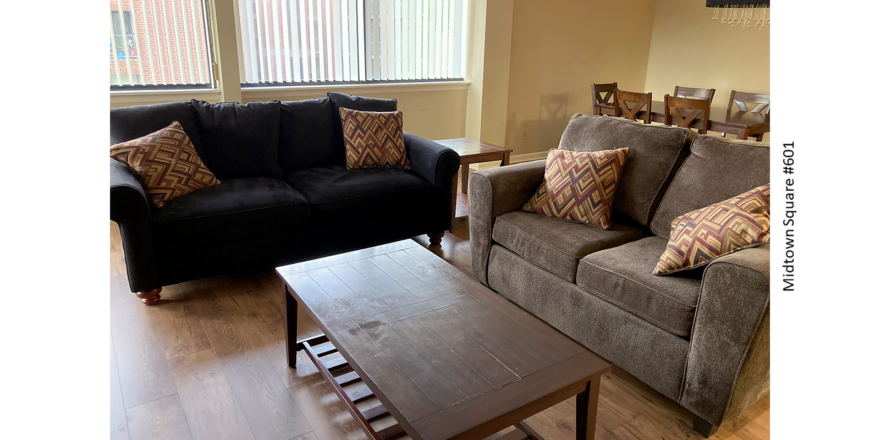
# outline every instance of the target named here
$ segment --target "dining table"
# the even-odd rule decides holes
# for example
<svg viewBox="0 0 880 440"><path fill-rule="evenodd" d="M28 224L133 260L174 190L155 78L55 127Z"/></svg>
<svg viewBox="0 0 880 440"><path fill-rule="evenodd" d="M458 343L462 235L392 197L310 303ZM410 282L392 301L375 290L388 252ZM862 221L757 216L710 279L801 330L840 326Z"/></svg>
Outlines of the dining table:
<svg viewBox="0 0 880 440"><path fill-rule="evenodd" d="M770 132L770 119L769 114L742 111L735 107L731 109L729 114L727 107L711 107L708 131L725 132L725 127L729 124L741 124L749 127L749 136L756 136L761 142L764 133ZM651 122L665 124L665 101L652 100ZM602 114L615 116L614 105L598 105ZM636 119L645 120L645 110L636 113ZM694 122L694 126L698 127L702 126L702 118L698 117ZM680 109L682 116L686 117L691 110Z"/></svg>

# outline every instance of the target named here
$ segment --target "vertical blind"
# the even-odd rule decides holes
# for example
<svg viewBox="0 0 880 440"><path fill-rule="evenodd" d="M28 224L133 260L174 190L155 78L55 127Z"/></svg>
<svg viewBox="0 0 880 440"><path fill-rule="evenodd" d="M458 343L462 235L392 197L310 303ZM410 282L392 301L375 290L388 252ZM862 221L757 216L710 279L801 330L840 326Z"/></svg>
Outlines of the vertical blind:
<svg viewBox="0 0 880 440"><path fill-rule="evenodd" d="M212 87L213 81L203 0L110 0L110 89L145 87Z"/></svg>
<svg viewBox="0 0 880 440"><path fill-rule="evenodd" d="M462 79L464 75L467 0L239 0L243 54L242 75L244 86L264 86L321 82L377 82Z"/></svg>

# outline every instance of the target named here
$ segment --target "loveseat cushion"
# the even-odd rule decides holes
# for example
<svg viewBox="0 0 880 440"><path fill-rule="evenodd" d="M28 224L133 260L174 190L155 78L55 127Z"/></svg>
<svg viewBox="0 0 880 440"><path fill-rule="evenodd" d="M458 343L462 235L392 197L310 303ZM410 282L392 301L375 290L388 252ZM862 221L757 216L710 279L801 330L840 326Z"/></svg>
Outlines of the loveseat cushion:
<svg viewBox="0 0 880 440"><path fill-rule="evenodd" d="M328 97L317 99L281 102L280 109L279 164L285 174L302 169L344 164L344 151L337 143L333 114L333 105Z"/></svg>
<svg viewBox="0 0 880 440"><path fill-rule="evenodd" d="M629 148L626 165L616 189L612 212L617 217L624 216L647 228L665 190L676 171L687 154L690 141L696 137L695 133L687 129L657 125L648 125L618 118L575 114L570 120L560 140L559 149L580 152L589 152Z"/></svg>
<svg viewBox="0 0 880 440"><path fill-rule="evenodd" d="M723 201L770 182L770 166L769 145L756 142L732 140L704 135L698 137L691 146L691 153L676 174L664 196L651 223L651 229L656 235L668 239L671 231L671 222L680 215Z"/></svg>
<svg viewBox="0 0 880 440"><path fill-rule="evenodd" d="M160 209L153 209L154 235L158 246L164 249L199 246L220 243L294 231L307 226L311 208L305 197L282 180L270 178L225 179L220 185L202 189L173 200Z"/></svg>
<svg viewBox="0 0 880 440"><path fill-rule="evenodd" d="M343 165L311 168L290 173L285 177L286 181L305 196L311 204L313 221L324 224L356 221L363 219L394 215L399 213L416 214L437 204L434 187L428 182L413 171L389 168L377 168L349 170Z"/></svg>
<svg viewBox="0 0 880 440"><path fill-rule="evenodd" d="M180 124L192 143L203 163L213 171L212 165L206 155L203 143L196 122L194 110L189 102L177 102L172 103L116 108L110 110L110 146L136 139L164 128L176 121Z"/></svg>
<svg viewBox="0 0 880 440"><path fill-rule="evenodd" d="M652 270L666 248L667 240L661 237L651 236L619 246L590 254L580 260L577 272L577 285L586 291L610 302L675 335L689 337L700 290L702 271L687 272L675 277L660 277L652 274Z"/></svg>
<svg viewBox="0 0 880 440"><path fill-rule="evenodd" d="M496 242L536 265L545 269L570 282L574 282L579 260L588 254L636 240L644 236L647 231L637 226L614 223L606 230L578 223L552 218L539 214L520 211L514 211L502 215L496 218L492 239Z"/></svg>
<svg viewBox="0 0 880 440"><path fill-rule="evenodd" d="M611 211L616 185L621 175L628 151L628 147L617 150L580 153L552 148L548 153L543 181L531 199L522 206L522 211L539 213L548 216L581 223L606 229L611 225Z"/></svg>
<svg viewBox="0 0 880 440"><path fill-rule="evenodd" d="M227 102L212 104L194 99L190 102L196 115L196 121L209 161L209 167L220 180L254 177L271 177L280 178L282 174L278 161L278 152L280 121L279 101L242 103Z"/></svg>

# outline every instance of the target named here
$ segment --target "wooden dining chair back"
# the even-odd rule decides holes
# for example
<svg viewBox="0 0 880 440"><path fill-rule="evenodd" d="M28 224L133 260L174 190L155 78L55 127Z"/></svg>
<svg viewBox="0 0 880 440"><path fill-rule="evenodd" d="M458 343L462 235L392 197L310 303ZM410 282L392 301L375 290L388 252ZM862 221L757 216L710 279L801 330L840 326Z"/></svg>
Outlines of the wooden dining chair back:
<svg viewBox="0 0 880 440"><path fill-rule="evenodd" d="M731 94L727 110L728 110L728 118L735 103L738 111L745 112L750 111L754 113L763 113L766 109L766 114L769 114L770 110L770 94L759 94L746 92L742 92L733 90ZM748 110L747 103L759 104L751 110Z"/></svg>
<svg viewBox="0 0 880 440"><path fill-rule="evenodd" d="M686 87L675 86L673 97L680 98L690 98L703 99L707 100L711 102L714 97L715 89L694 88Z"/></svg>
<svg viewBox="0 0 880 440"><path fill-rule="evenodd" d="M635 121L641 116L645 124L651 124L652 106L652 93L640 93L615 90L615 99L620 110L621 116L627 119Z"/></svg>
<svg viewBox="0 0 880 440"><path fill-rule="evenodd" d="M615 83L603 84L599 84L593 83L591 87L592 94L593 112L594 115L599 115L604 114L616 116L620 116L614 91L618 90L616 81Z"/></svg>
<svg viewBox="0 0 880 440"><path fill-rule="evenodd" d="M665 94L664 101L664 106L665 124L688 128L697 128L700 134L706 134L709 123L711 105L711 101L706 99L693 99L674 97ZM702 122L696 127L699 118ZM687 110L683 114L682 110Z"/></svg>
<svg viewBox="0 0 880 440"><path fill-rule="evenodd" d="M710 127L713 132L718 132L722 133L722 137L726 138L730 135L734 135L740 140L747 140L749 135L749 126L741 124L726 122L712 122Z"/></svg>

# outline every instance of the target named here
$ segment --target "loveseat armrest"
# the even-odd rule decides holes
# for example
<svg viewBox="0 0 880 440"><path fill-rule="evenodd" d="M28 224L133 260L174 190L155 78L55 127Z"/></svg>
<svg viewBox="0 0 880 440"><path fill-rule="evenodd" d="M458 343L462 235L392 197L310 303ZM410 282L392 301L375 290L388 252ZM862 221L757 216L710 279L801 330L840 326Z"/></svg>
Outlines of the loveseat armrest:
<svg viewBox="0 0 880 440"><path fill-rule="evenodd" d="M769 272L770 250L768 244L722 256L709 264L704 272L700 296L697 304L680 403L702 419L716 426L741 413L769 392L770 322L769 311L770 289Z"/></svg>
<svg viewBox="0 0 880 440"><path fill-rule="evenodd" d="M519 210L534 194L543 180L546 160L531 162L478 171L470 175L468 182L469 223L473 274L481 283L488 286L487 271L489 253L492 243L492 230L495 218L508 212Z"/></svg>
<svg viewBox="0 0 880 440"><path fill-rule="evenodd" d="M438 143L410 133L403 132L404 141L413 171L418 174L440 190L451 195L452 185L453 180L460 166L460 157L454 150Z"/></svg>
<svg viewBox="0 0 880 440"><path fill-rule="evenodd" d="M152 233L152 223L150 202L137 176L126 166L110 158L110 219L116 222L119 226L124 252L129 283L132 292L145 292L161 287L158 280Z"/></svg>

